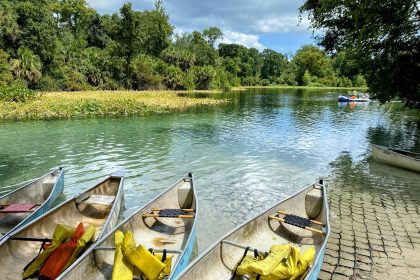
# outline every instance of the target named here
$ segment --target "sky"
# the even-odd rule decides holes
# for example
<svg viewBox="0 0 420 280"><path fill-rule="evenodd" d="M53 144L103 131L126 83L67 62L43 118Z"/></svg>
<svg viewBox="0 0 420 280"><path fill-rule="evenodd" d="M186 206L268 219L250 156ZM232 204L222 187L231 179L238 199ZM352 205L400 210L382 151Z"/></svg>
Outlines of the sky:
<svg viewBox="0 0 420 280"><path fill-rule="evenodd" d="M260 49L269 48L282 53L291 55L304 44L315 44L309 25L309 22L305 14L299 24L299 18L298 8L303 4L304 0L180 0L164 0L163 4L172 24L175 28L175 33L190 32L194 30L201 31L208 27L215 26L220 28L224 34L222 42L239 44ZM89 5L101 14L117 12L126 0L88 0ZM154 9L154 0L132 0L133 8L137 10Z"/></svg>

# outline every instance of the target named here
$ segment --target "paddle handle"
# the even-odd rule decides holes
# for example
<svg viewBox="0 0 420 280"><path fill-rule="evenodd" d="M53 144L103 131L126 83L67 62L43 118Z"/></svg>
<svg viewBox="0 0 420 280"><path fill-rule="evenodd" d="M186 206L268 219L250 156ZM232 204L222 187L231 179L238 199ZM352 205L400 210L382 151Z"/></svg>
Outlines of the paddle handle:
<svg viewBox="0 0 420 280"><path fill-rule="evenodd" d="M304 227L304 229L311 231L315 233L322 234L320 235L324 235L326 234L322 231L309 227ZM281 218L273 216L269 216L270 219L273 219L281 222L285 222L285 220Z"/></svg>
<svg viewBox="0 0 420 280"><path fill-rule="evenodd" d="M324 226L326 225L318 221L312 220L310 220L311 222L318 225ZM280 211L276 211L279 213L285 215L289 215L289 214L283 211L279 210Z"/></svg>

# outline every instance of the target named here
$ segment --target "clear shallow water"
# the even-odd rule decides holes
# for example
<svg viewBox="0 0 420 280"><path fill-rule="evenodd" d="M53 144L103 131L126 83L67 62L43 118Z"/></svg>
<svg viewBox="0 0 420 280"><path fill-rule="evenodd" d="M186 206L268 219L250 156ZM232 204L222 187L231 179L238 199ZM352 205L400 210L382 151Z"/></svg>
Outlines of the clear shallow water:
<svg viewBox="0 0 420 280"><path fill-rule="evenodd" d="M164 190L189 171L194 172L200 206L200 218L198 226L198 244L200 252L229 230L277 201L290 195L321 176L328 177L351 185L359 173L367 173L369 188L389 188L409 194L418 200L420 191L419 174L380 165L371 161L369 144L374 143L404 148L420 152L420 126L418 115L392 109L386 112L376 103L358 105L354 107L338 104L335 99L339 92L331 93L325 90L275 89L254 89L243 92L232 92L216 95L215 98L229 98L231 103L199 112L141 118L123 118L14 122L0 122L0 194L15 188L6 186L39 176L48 170L60 165L66 170L63 200L92 185L102 177L122 167L126 169L125 198L125 217ZM357 164L357 173L353 168Z"/></svg>

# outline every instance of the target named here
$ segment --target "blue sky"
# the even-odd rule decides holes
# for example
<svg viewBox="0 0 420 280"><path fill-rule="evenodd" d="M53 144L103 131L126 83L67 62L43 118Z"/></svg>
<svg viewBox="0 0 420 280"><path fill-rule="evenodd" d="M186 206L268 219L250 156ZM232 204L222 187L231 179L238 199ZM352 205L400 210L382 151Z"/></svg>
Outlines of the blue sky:
<svg viewBox="0 0 420 280"><path fill-rule="evenodd" d="M224 34L223 42L240 44L250 47L255 47L259 49L270 48L285 54L292 54L304 44L315 44L312 35L312 31L308 29L309 23L305 15L298 25L298 9L304 0L218 0L208 1L186 0L164 0L164 7L170 18L170 23L174 25L176 33L189 32L196 30L200 31L211 26L218 26ZM88 3L100 13L115 13L127 0L88 0ZM155 0L132 1L134 8L138 10L153 9Z"/></svg>

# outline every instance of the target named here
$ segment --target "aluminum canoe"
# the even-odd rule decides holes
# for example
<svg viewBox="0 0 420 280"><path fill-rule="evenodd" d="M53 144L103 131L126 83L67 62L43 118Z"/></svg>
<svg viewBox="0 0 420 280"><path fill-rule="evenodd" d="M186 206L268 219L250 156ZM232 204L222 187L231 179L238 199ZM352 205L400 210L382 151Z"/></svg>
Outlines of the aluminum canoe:
<svg viewBox="0 0 420 280"><path fill-rule="evenodd" d="M40 177L7 194L0 197L0 207L4 209L6 207L13 204L34 203L37 205L27 212L7 213L0 213L0 240L13 231L14 231L48 211L57 197L62 193L64 186L64 168L59 168Z"/></svg>
<svg viewBox="0 0 420 280"><path fill-rule="evenodd" d="M420 172L420 154L418 153L410 152L406 151L377 145L372 144L372 154L375 160L384 163L403 168L408 169L415 171Z"/></svg>
<svg viewBox="0 0 420 280"><path fill-rule="evenodd" d="M192 254L195 241L196 219L198 212L196 194L194 188L194 180L192 174L189 173L145 206L138 210L120 224L100 241L90 248L83 257L78 259L66 272L61 275L58 279L111 279L112 275L114 259L114 251L115 247L114 240L115 230L128 231L132 232L137 245L141 244L147 248L152 248L156 253L166 249L169 255L173 255L171 273L166 279L174 279L188 264ZM187 218L151 217L145 217L144 215L151 215L153 209L188 209L193 217ZM165 241L171 241L167 244Z"/></svg>
<svg viewBox="0 0 420 280"><path fill-rule="evenodd" d="M124 178L123 172L119 172L108 176L87 190L62 203L43 215L24 226L12 232L2 240L0 242L0 265L1 279L22 279L22 273L24 268L31 260L37 256L40 249L42 239L51 239L56 225L60 223L75 228L81 221L85 226L92 225L96 226L95 242L112 230L118 222L119 215L123 202L123 186Z"/></svg>
<svg viewBox="0 0 420 280"><path fill-rule="evenodd" d="M274 206L239 226L223 237L189 265L176 279L179 280L197 280L231 279L234 270L244 254L246 247L251 247L249 254L255 249L261 252L268 252L273 245L280 244L290 244L298 247L303 251L310 246L315 246L316 254L314 261L301 279L307 279L316 280L321 268L328 239L330 232L328 204L327 200L326 185L324 181L320 180L292 196L278 203ZM290 225L271 218L269 217L275 215L280 211L296 215L304 218L308 218L324 225L319 229L322 233L318 233ZM237 279L249 279L245 278L237 277Z"/></svg>

